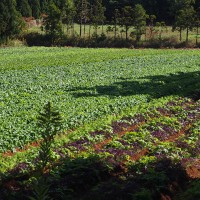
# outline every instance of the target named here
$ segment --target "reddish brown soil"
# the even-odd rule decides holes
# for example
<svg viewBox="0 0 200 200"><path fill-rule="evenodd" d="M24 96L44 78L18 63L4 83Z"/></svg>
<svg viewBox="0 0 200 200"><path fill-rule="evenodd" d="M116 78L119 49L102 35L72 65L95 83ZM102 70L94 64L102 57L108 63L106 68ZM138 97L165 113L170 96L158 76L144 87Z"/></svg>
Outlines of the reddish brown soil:
<svg viewBox="0 0 200 200"><path fill-rule="evenodd" d="M35 147L39 147L41 142L41 140L37 140L37 141L32 142L29 144L25 145L23 149L17 148L16 147L15 152L8 151L2 154L3 157L11 157L15 155L16 153L20 152L24 152L30 149ZM76 130L71 130L71 129L66 132L62 134L68 134Z"/></svg>
<svg viewBox="0 0 200 200"><path fill-rule="evenodd" d="M200 159L198 159L188 164L188 166L186 166L186 171L189 176L189 177L194 178L200 178Z"/></svg>
<svg viewBox="0 0 200 200"><path fill-rule="evenodd" d="M143 124L145 123L143 122L142 122L137 125L132 126L128 128L121 132L120 132L117 134L119 138L126 134L128 132L136 130L137 128ZM110 142L112 141L112 137L111 137L107 139L102 142L98 143L94 145L94 150L99 150L104 146Z"/></svg>
<svg viewBox="0 0 200 200"><path fill-rule="evenodd" d="M191 178L200 178L200 160L197 161L193 163L190 163L190 165L186 167L186 170L188 174ZM181 129L178 133L169 137L165 142L173 142L178 139L181 135L185 134L191 127L193 123L192 121L189 125L187 125ZM23 152L33 147L37 147L39 146L41 141L36 141L38 142L32 142L31 144L27 145L26 145L24 149L16 149L16 152L14 153L13 153L9 151L3 154L3 157L6 157L11 156L11 157L17 152ZM145 123L145 121L138 123L137 125L131 126L122 131L117 133L117 135L119 138L126 134L127 133L135 130L139 127ZM149 153L149 149L145 148L140 151L132 156L131 159L131 160L136 161L138 160ZM110 137L102 142L98 143L93 146L94 151L102 149L102 148L110 142L112 141L112 137ZM169 114L166 113L161 113L164 116ZM126 162L127 161L124 161L124 165ZM159 144L158 142L155 146ZM199 119L199 115L197 118ZM167 197L164 198L167 199Z"/></svg>
<svg viewBox="0 0 200 200"><path fill-rule="evenodd" d="M36 141L34 142L33 142L27 145L22 149L18 148L15 149L15 152L8 151L2 154L3 157L11 157L15 155L16 153L20 152L24 152L34 147L38 147L39 146L41 141Z"/></svg>
<svg viewBox="0 0 200 200"><path fill-rule="evenodd" d="M178 133L171 136L165 141L168 142L173 142L179 138L180 136L185 134L185 132L189 130L192 126L192 124L190 124L186 126L181 129Z"/></svg>
<svg viewBox="0 0 200 200"><path fill-rule="evenodd" d="M161 200L171 200L171 197L167 195L161 194Z"/></svg>
<svg viewBox="0 0 200 200"><path fill-rule="evenodd" d="M131 157L132 162L133 161L136 161L140 159L142 157L149 153L149 150L146 148L140 151L136 154Z"/></svg>
<svg viewBox="0 0 200 200"><path fill-rule="evenodd" d="M200 159L191 162L184 166L185 169L189 177L194 178L192 179L200 178ZM36 141L38 142L33 142L28 145L25 146L24 149L16 149L15 153L9 152L11 151L6 152L1 156L5 157L11 157L17 152L25 152L25 151L30 149L33 147L37 147L39 146L41 141ZM173 135L166 140L166 142L172 142L176 140L182 135L186 133L192 126L192 121L191 124L187 125L180 130L177 134ZM145 148L140 151L132 156L130 159L133 161L137 161L149 153L149 149ZM119 138L126 134L127 133L135 130L143 124L146 122L142 122L137 125L131 126L120 132L116 134ZM20 188L18 184L15 180L12 180L5 183L4 186L6 188L13 191L15 190L16 192ZM111 137L102 142L95 144L93 147L94 151L99 150L105 146L107 144L112 141ZM127 167L125 165L127 161L124 161L120 166L120 168L118 172L116 170L115 174L116 176L122 173L127 171ZM161 194L161 200L171 200L170 196L163 194ZM160 113L164 116L165 115L169 115L166 113ZM50 169L46 169L46 173L50 172L48 170ZM160 144L158 143L159 144L154 144L156 145Z"/></svg>

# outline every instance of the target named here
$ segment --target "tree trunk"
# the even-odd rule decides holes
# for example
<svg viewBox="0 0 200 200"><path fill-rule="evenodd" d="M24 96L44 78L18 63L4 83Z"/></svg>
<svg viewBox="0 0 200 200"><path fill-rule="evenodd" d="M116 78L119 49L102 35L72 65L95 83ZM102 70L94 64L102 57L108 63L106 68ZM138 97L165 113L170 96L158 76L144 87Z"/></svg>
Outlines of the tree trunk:
<svg viewBox="0 0 200 200"><path fill-rule="evenodd" d="M180 36L179 40L182 41L182 28L180 28Z"/></svg>
<svg viewBox="0 0 200 200"><path fill-rule="evenodd" d="M69 35L69 24L67 24L67 35Z"/></svg>
<svg viewBox="0 0 200 200"><path fill-rule="evenodd" d="M115 22L115 26L114 30L115 28L114 35L115 40L116 39L117 27L116 23Z"/></svg>
<svg viewBox="0 0 200 200"><path fill-rule="evenodd" d="M91 32L91 24L89 24L89 38L90 40Z"/></svg>
<svg viewBox="0 0 200 200"><path fill-rule="evenodd" d="M199 31L199 27L197 26L196 41L196 47L198 44L198 39Z"/></svg>
<svg viewBox="0 0 200 200"><path fill-rule="evenodd" d="M126 40L128 40L128 26L126 26Z"/></svg>
<svg viewBox="0 0 200 200"><path fill-rule="evenodd" d="M82 35L82 15L83 9L82 11L83 7L83 0L82 0L81 5L80 18L80 38Z"/></svg>
<svg viewBox="0 0 200 200"><path fill-rule="evenodd" d="M80 22L80 38L82 35L82 19Z"/></svg>
<svg viewBox="0 0 200 200"><path fill-rule="evenodd" d="M73 18L72 25L72 35L74 36L75 35L74 30L74 20Z"/></svg>
<svg viewBox="0 0 200 200"><path fill-rule="evenodd" d="M62 29L63 35L65 32L65 28L63 23L62 25Z"/></svg>
<svg viewBox="0 0 200 200"><path fill-rule="evenodd" d="M137 32L136 40L138 43L141 39L141 35L138 33Z"/></svg>
<svg viewBox="0 0 200 200"><path fill-rule="evenodd" d="M159 37L160 42L162 39L162 34L160 30Z"/></svg>
<svg viewBox="0 0 200 200"><path fill-rule="evenodd" d="M186 43L188 43L189 30L189 28L187 26L186 33Z"/></svg>
<svg viewBox="0 0 200 200"><path fill-rule="evenodd" d="M135 27L137 31L136 34L136 40L138 43L141 39L142 33L141 35L142 30L141 32L140 27Z"/></svg>
<svg viewBox="0 0 200 200"><path fill-rule="evenodd" d="M98 31L98 27L99 26L95 25L95 31L97 37Z"/></svg>
<svg viewBox="0 0 200 200"><path fill-rule="evenodd" d="M84 27L84 36L85 38L86 26L86 22L85 20Z"/></svg>
<svg viewBox="0 0 200 200"><path fill-rule="evenodd" d="M153 26L150 26L150 39L154 38L153 37Z"/></svg>
<svg viewBox="0 0 200 200"><path fill-rule="evenodd" d="M147 28L145 26L145 42L147 39Z"/></svg>

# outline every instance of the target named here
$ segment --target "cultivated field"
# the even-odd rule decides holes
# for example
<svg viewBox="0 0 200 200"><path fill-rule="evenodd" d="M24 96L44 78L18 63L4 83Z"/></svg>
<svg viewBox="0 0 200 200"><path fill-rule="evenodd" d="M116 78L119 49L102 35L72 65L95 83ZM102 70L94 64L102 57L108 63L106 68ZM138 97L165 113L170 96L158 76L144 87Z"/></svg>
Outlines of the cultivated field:
<svg viewBox="0 0 200 200"><path fill-rule="evenodd" d="M12 48L0 49L0 148L1 158L0 171L3 173L7 172L9 177L14 177L14 182L2 181L3 187L0 191L5 192L5 187L11 191L13 186L19 190L24 190L15 181L28 180L23 175L35 170L34 164L37 160L37 149L40 143L32 143L41 139L36 126L38 112L42 109L45 103L49 101L60 111L63 119L63 132L57 135L53 148L51 168L54 173L50 174L50 193L54 199L58 199L60 187L68 195L72 195L71 199L109 199L126 194L126 199L132 199L133 195L143 195L136 192L145 190L145 195L153 195L153 199L167 198L183 187L183 182L189 182L180 174L183 167L190 179L200 178L199 160L200 152L200 103L199 99L200 77L200 50L158 50L100 49L60 48ZM130 179L137 185L130 190ZM133 199L141 199L142 196L134 197ZM173 186L174 180L178 185ZM58 173L60 177L58 182Z"/></svg>
<svg viewBox="0 0 200 200"><path fill-rule="evenodd" d="M64 120L64 129L67 130L92 121L102 117L102 116L120 112L127 108L133 107L142 103L151 101L151 99L172 95L183 95L191 90L197 89L199 85L199 68L200 52L190 50L126 50L98 49L78 49L56 48L17 48L15 49L1 49L0 76L0 96L1 100L0 137L0 151L12 150L16 147L23 147L24 144L39 139L34 126L37 113L47 101L51 101L62 113Z"/></svg>

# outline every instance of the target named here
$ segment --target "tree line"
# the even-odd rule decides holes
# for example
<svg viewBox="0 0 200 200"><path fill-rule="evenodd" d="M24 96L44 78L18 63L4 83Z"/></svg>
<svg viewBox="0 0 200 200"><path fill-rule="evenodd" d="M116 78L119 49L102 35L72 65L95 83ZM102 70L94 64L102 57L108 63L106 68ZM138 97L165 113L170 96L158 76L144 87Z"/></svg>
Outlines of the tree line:
<svg viewBox="0 0 200 200"><path fill-rule="evenodd" d="M62 34L63 30L63 25L67 27L67 34L71 29L74 34L74 23L79 23L80 28L78 33L80 37L84 36L86 31L86 25L89 25L89 38L91 35L91 27L94 27L94 34L96 34L100 25L103 33L104 24L110 24L106 31L111 31L114 33L114 37L116 38L117 26L123 27L125 34L127 40L128 38L128 31L130 27L134 27L134 31L130 33L136 38L136 41L140 41L142 35L145 34L147 24L148 25L150 34L152 33L155 25L156 24L160 31L160 36L161 38L162 29L167 25L171 25L174 30L178 30L180 34L179 40L182 41L182 34L183 30L186 30L186 42L188 42L189 31L195 28L197 35L199 34L200 20L200 1L196 0L119 0L1 0L0 5L0 17L1 21L0 26L0 37L1 41L13 36L18 35L23 28L24 24L23 18L33 17L33 18L38 19L43 18L44 22L44 26L43 27L47 34L54 36Z"/></svg>

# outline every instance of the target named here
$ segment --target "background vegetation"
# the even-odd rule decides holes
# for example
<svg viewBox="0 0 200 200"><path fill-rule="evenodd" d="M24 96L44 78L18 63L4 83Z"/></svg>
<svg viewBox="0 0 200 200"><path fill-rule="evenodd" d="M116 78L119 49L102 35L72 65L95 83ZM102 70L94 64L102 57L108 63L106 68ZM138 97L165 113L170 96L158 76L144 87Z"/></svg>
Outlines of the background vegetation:
<svg viewBox="0 0 200 200"><path fill-rule="evenodd" d="M0 29L0 37L2 42L8 42L10 38L17 37L21 40L25 40L28 45L42 45L49 46L54 45L69 46L104 47L102 46L115 47L131 47L135 46L152 47L176 47L189 46L189 39L194 45L198 46L200 19L199 1L191 0L168 0L160 1L154 0L148 1L142 0L126 1L120 0L116 1L88 0L40 0L29 1L27 0L18 0L16 1L10 0L8 1L2 1L0 9L2 9L1 18L3 22ZM26 26L29 30L29 33L23 31ZM34 32L30 27L36 27ZM176 33L174 38L173 30ZM34 21L34 26L30 24ZM19 34L22 30L24 34Z"/></svg>

